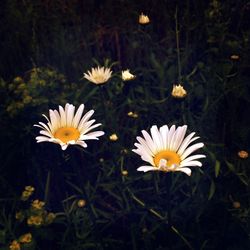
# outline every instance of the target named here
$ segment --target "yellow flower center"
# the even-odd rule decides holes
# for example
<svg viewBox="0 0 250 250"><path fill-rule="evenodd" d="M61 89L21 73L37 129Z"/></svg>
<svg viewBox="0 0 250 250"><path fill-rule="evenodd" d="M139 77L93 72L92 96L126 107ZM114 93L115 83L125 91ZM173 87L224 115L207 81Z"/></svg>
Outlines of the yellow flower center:
<svg viewBox="0 0 250 250"><path fill-rule="evenodd" d="M174 164L179 165L181 161L180 157L176 152L167 150L163 150L165 151L162 151L156 154L154 158L154 162L157 167L158 167L161 159L165 159L167 161L166 165L168 166L166 167L170 167Z"/></svg>
<svg viewBox="0 0 250 250"><path fill-rule="evenodd" d="M80 133L76 128L72 127L61 127L63 128L59 128L54 134L54 137L60 140L65 143L67 143L67 142L72 140L76 140L80 137Z"/></svg>
<svg viewBox="0 0 250 250"><path fill-rule="evenodd" d="M96 75L93 77L96 82L98 83L102 83L106 80L104 76L102 75Z"/></svg>

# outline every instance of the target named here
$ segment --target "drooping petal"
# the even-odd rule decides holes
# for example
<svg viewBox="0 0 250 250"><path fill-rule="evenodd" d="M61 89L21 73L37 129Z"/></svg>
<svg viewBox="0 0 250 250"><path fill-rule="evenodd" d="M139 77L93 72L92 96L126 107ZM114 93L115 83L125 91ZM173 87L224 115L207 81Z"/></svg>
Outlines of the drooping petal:
<svg viewBox="0 0 250 250"><path fill-rule="evenodd" d="M189 176L191 176L191 170L192 169L188 168L182 167L184 168L177 168L176 171L180 171L183 172Z"/></svg>
<svg viewBox="0 0 250 250"><path fill-rule="evenodd" d="M182 161L180 166L182 167L189 166L194 166L201 167L202 165L203 164L199 161L189 161L191 162L188 162L184 163Z"/></svg>
<svg viewBox="0 0 250 250"><path fill-rule="evenodd" d="M149 166L142 166L138 168L137 167L137 171L141 171L146 172L151 171L155 171L160 170L155 167Z"/></svg>

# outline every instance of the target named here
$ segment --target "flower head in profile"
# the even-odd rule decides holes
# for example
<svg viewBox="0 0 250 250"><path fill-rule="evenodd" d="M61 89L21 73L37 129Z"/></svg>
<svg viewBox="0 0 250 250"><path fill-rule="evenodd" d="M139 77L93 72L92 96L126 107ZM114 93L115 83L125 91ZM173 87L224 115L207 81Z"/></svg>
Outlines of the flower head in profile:
<svg viewBox="0 0 250 250"><path fill-rule="evenodd" d="M30 243L32 241L32 237L31 233L26 233L28 234L25 234L21 236L20 237L19 241L21 242L19 243Z"/></svg>
<svg viewBox="0 0 250 250"><path fill-rule="evenodd" d="M239 60L240 58L240 56L238 55L234 55L236 54L230 56L231 61L232 60Z"/></svg>
<svg viewBox="0 0 250 250"><path fill-rule="evenodd" d="M13 240L10 245L9 248L11 250L20 250L21 249L20 244L17 240Z"/></svg>
<svg viewBox="0 0 250 250"><path fill-rule="evenodd" d="M182 85L178 84L180 85L173 85L172 93L171 93L173 97L178 98L184 98L187 94L186 90L184 89Z"/></svg>
<svg viewBox="0 0 250 250"><path fill-rule="evenodd" d="M122 71L122 80L125 81L133 80L136 76L132 74L131 74L129 69L128 69L124 71Z"/></svg>
<svg viewBox="0 0 250 250"><path fill-rule="evenodd" d="M36 137L37 143L44 142L50 142L60 144L63 151L70 145L74 144L79 145L83 147L87 147L86 140L98 140L104 133L103 131L99 131L89 132L100 125L102 123L94 124L95 120L89 120L93 114L95 110L89 110L83 117L84 105L85 104L81 104L75 114L75 106L67 103L64 108L61 106L59 106L59 111L55 110L49 110L49 118L43 115L47 120L47 124L39 121L39 125L33 125L42 129L40 132L41 135Z"/></svg>
<svg viewBox="0 0 250 250"><path fill-rule="evenodd" d="M242 150L238 152L238 156L243 159L244 159L248 158L248 154L249 155L247 151L243 150Z"/></svg>
<svg viewBox="0 0 250 250"><path fill-rule="evenodd" d="M148 16L143 14L142 12L139 16L139 23L142 24L147 24L151 21L150 20Z"/></svg>
<svg viewBox="0 0 250 250"><path fill-rule="evenodd" d="M116 135L115 133L111 135L110 134L109 139L112 141L117 141L118 139L117 133Z"/></svg>
<svg viewBox="0 0 250 250"><path fill-rule="evenodd" d="M103 84L109 80L111 78L112 72L110 69L111 68L99 67L99 66L96 68L92 68L91 71L87 71L87 73L84 73L84 78L85 78L91 82L98 85Z"/></svg>
<svg viewBox="0 0 250 250"><path fill-rule="evenodd" d="M206 155L198 154L190 156L194 151L203 147L205 145L202 143L197 143L190 146L191 143L200 137L194 137L194 132L185 137L187 127L186 125L177 127L174 125L169 128L166 124L158 129L156 125L155 125L150 128L151 135L144 130L142 131L143 137L138 136L137 139L139 143L135 143L136 149L133 149L134 152L140 155L142 159L151 165L142 166L137 169L139 171L162 171L167 172L180 171L185 173L190 176L191 174L191 169L188 167L195 166L201 167L202 163L196 159L204 158Z"/></svg>

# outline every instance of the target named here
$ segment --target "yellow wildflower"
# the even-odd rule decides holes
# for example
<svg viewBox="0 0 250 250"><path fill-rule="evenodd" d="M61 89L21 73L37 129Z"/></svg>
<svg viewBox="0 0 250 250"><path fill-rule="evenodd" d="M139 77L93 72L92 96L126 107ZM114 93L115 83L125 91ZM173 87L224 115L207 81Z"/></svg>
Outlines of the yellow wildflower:
<svg viewBox="0 0 250 250"><path fill-rule="evenodd" d="M128 150L125 148L121 150L120 153L123 154L128 154Z"/></svg>
<svg viewBox="0 0 250 250"><path fill-rule="evenodd" d="M118 140L118 136L115 134L113 134L108 138L112 141L117 141Z"/></svg>
<svg viewBox="0 0 250 250"><path fill-rule="evenodd" d="M142 12L139 16L139 23L142 24L147 24L151 21L150 20L148 16L143 14Z"/></svg>
<svg viewBox="0 0 250 250"><path fill-rule="evenodd" d="M238 152L238 156L243 159L249 158L248 157L248 152L243 150L242 150Z"/></svg>
<svg viewBox="0 0 250 250"><path fill-rule="evenodd" d="M41 201L40 201L37 199L32 202L32 207L39 210L42 209L45 204L45 202Z"/></svg>
<svg viewBox="0 0 250 250"><path fill-rule="evenodd" d="M22 243L30 243L32 241L32 237L31 233L26 233L28 234L25 234L21 236L20 235L19 242Z"/></svg>
<svg viewBox="0 0 250 250"><path fill-rule="evenodd" d="M172 94L173 97L178 98L184 98L187 94L186 90L184 89L182 85L178 84L180 85L173 85Z"/></svg>
<svg viewBox="0 0 250 250"><path fill-rule="evenodd" d="M29 192L33 192L35 190L34 187L30 186L25 186L25 190Z"/></svg>
<svg viewBox="0 0 250 250"><path fill-rule="evenodd" d="M20 221L22 221L24 218L24 213L23 215L22 211L20 211L15 214L15 218Z"/></svg>
<svg viewBox="0 0 250 250"><path fill-rule="evenodd" d="M240 202L236 201L233 202L233 206L235 209L239 209L241 206Z"/></svg>
<svg viewBox="0 0 250 250"><path fill-rule="evenodd" d="M127 113L128 116L134 118L138 118L138 114L135 112L130 111L130 112Z"/></svg>
<svg viewBox="0 0 250 250"><path fill-rule="evenodd" d="M128 175L128 171L127 170L123 170L122 173L123 176L127 176Z"/></svg>
<svg viewBox="0 0 250 250"><path fill-rule="evenodd" d="M14 78L14 82L16 83L20 83L24 81L23 80L20 76L18 76Z"/></svg>
<svg viewBox="0 0 250 250"><path fill-rule="evenodd" d="M48 213L48 214L45 219L45 223L47 224L51 224L54 220L56 216L54 213Z"/></svg>
<svg viewBox="0 0 250 250"><path fill-rule="evenodd" d="M27 220L27 224L30 225L40 226L42 224L43 220L44 219L40 216L30 216Z"/></svg>
<svg viewBox="0 0 250 250"><path fill-rule="evenodd" d="M28 191L24 190L26 191L23 191L21 196L21 200L24 201L28 200L29 198L32 194L32 192Z"/></svg>
<svg viewBox="0 0 250 250"><path fill-rule="evenodd" d="M10 250L20 250L21 248L19 243L15 240L13 241L12 242L9 247Z"/></svg>
<svg viewBox="0 0 250 250"><path fill-rule="evenodd" d="M78 200L78 204L77 202L78 207L84 207L86 205L86 201L83 199Z"/></svg>
<svg viewBox="0 0 250 250"><path fill-rule="evenodd" d="M233 60L239 60L240 56L238 55L231 55L230 59L231 58Z"/></svg>

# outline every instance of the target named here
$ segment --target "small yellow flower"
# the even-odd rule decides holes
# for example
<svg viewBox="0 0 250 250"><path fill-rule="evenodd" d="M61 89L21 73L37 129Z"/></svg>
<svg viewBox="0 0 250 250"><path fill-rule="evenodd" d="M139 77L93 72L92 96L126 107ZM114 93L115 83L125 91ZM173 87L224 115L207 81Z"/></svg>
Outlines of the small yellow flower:
<svg viewBox="0 0 250 250"><path fill-rule="evenodd" d="M122 173L123 176L127 176L128 175L128 171L127 170L123 170Z"/></svg>
<svg viewBox="0 0 250 250"><path fill-rule="evenodd" d="M24 218L24 214L20 211L15 214L15 218L20 221L22 221Z"/></svg>
<svg viewBox="0 0 250 250"><path fill-rule="evenodd" d="M78 200L77 204L79 208L80 206L80 208L85 206L86 205L86 201L82 199L81 199L79 200Z"/></svg>
<svg viewBox="0 0 250 250"><path fill-rule="evenodd" d="M48 213L48 214L45 219L45 223L47 224L51 224L54 220L56 216L54 213Z"/></svg>
<svg viewBox="0 0 250 250"><path fill-rule="evenodd" d="M118 136L115 134L113 134L108 138L112 141L117 141L118 140Z"/></svg>
<svg viewBox="0 0 250 250"><path fill-rule="evenodd" d="M125 148L121 150L121 154L128 154L129 151Z"/></svg>
<svg viewBox="0 0 250 250"><path fill-rule="evenodd" d="M238 55L231 55L230 59L231 57L231 60L239 60L240 56Z"/></svg>
<svg viewBox="0 0 250 250"><path fill-rule="evenodd" d="M19 242L22 243L30 243L32 241L32 237L31 233L26 233L28 234L25 234L21 236L20 235Z"/></svg>
<svg viewBox="0 0 250 250"><path fill-rule="evenodd" d="M142 12L139 16L139 23L142 24L147 24L151 21L150 20L148 16L143 14Z"/></svg>
<svg viewBox="0 0 250 250"><path fill-rule="evenodd" d="M138 114L135 112L130 111L130 112L127 113L128 116L134 118L138 118Z"/></svg>
<svg viewBox="0 0 250 250"><path fill-rule="evenodd" d="M248 152L243 150L238 152L238 156L243 159L249 158L248 157Z"/></svg>
<svg viewBox="0 0 250 250"><path fill-rule="evenodd" d="M132 74L131 74L129 69L128 69L124 71L122 71L122 80L125 81L133 80L136 76Z"/></svg>
<svg viewBox="0 0 250 250"><path fill-rule="evenodd" d="M32 192L28 191L24 190L26 191L23 191L21 196L21 200L24 201L28 200L29 198L32 194Z"/></svg>
<svg viewBox="0 0 250 250"><path fill-rule="evenodd" d="M33 201L31 205L33 209L34 208L39 210L43 208L45 204L45 202L41 201L40 201L37 199Z"/></svg>
<svg viewBox="0 0 250 250"><path fill-rule="evenodd" d="M184 98L187 94L186 90L184 89L182 85L178 84L180 85L173 85L172 93L171 93L173 97L178 98Z"/></svg>
<svg viewBox="0 0 250 250"><path fill-rule="evenodd" d="M12 242L9 247L10 250L20 250L21 248L19 243L15 240L13 241Z"/></svg>
<svg viewBox="0 0 250 250"><path fill-rule="evenodd" d="M233 202L233 206L235 209L239 209L241 206L240 202L236 201Z"/></svg>
<svg viewBox="0 0 250 250"><path fill-rule="evenodd" d="M35 188L34 190L34 187L30 186L25 186L25 190L29 192L34 192Z"/></svg>
<svg viewBox="0 0 250 250"><path fill-rule="evenodd" d="M24 81L23 80L20 76L18 76L14 78L14 82L16 83L20 83Z"/></svg>
<svg viewBox="0 0 250 250"><path fill-rule="evenodd" d="M38 226L42 224L43 220L44 219L40 216L30 216L27 220L27 224L30 225L34 225Z"/></svg>

